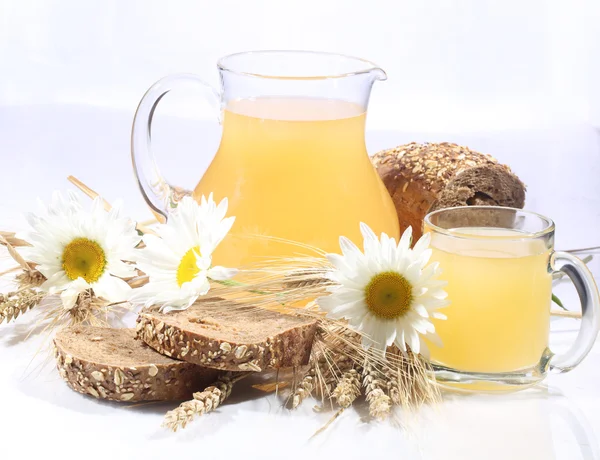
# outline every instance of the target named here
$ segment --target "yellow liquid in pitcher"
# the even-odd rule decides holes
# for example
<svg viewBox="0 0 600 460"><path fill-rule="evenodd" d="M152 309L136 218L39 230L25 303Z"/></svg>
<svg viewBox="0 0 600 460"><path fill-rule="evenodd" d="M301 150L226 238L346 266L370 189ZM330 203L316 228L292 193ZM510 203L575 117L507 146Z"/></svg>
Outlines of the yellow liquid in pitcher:
<svg viewBox="0 0 600 460"><path fill-rule="evenodd" d="M399 231L396 211L390 197L368 157L364 142L366 114L360 106L345 101L321 99L265 97L230 101L224 112L222 140L216 156L194 192L195 199L213 192L217 201L227 196L229 203L228 215L236 216L235 226L216 251L213 260L215 264L234 267L275 257L314 254L302 247L263 238L267 236L304 243L329 252L339 252L338 236L345 235L358 244L363 243L358 226L361 221L367 223L376 233L385 232L397 238Z"/></svg>
<svg viewBox="0 0 600 460"><path fill-rule="evenodd" d="M446 289L451 305L441 311L447 316L447 320L434 320L436 331L443 342L443 347L430 346L432 362L458 370L474 372L507 372L530 368L539 362L548 344L551 296L551 276L548 271L550 254L543 241L534 239L506 240L506 236L517 238L523 234L513 230L482 228L461 228L452 232L469 235L469 239L453 238L437 234L432 237L433 254L431 260L439 262L443 272L440 278L448 282Z"/></svg>

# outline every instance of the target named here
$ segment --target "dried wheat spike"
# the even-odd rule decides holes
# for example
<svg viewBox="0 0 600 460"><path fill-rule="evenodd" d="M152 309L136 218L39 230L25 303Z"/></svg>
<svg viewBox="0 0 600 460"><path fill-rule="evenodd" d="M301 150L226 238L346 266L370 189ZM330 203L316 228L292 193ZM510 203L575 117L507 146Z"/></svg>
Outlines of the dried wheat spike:
<svg viewBox="0 0 600 460"><path fill-rule="evenodd" d="M0 324L5 321L9 322L14 320L34 307L44 298L45 294L37 292L33 289L25 289L25 290L9 293L5 295L0 294Z"/></svg>
<svg viewBox="0 0 600 460"><path fill-rule="evenodd" d="M311 396L314 388L315 380L315 369L312 365L309 370L298 384L296 388L291 396L291 408L295 409L307 398Z"/></svg>
<svg viewBox="0 0 600 460"><path fill-rule="evenodd" d="M405 354L393 347L388 350L388 354L393 358L394 367L385 369L384 374L387 389L393 404L401 406L408 409L418 408L422 404L439 402L440 396L440 392L436 385L432 382L428 372L429 368L429 364L420 355L412 353L410 350Z"/></svg>
<svg viewBox="0 0 600 460"><path fill-rule="evenodd" d="M16 280L20 288L25 289L33 288L41 286L46 279L42 273L37 270L33 269L29 271L24 270L16 276Z"/></svg>
<svg viewBox="0 0 600 460"><path fill-rule="evenodd" d="M325 277L325 273L321 271L300 271L291 273L285 277L284 284L284 288L289 289L296 289L305 288L311 286L331 284L331 281Z"/></svg>
<svg viewBox="0 0 600 460"><path fill-rule="evenodd" d="M354 368L345 372L333 391L332 396L336 401L340 407L345 408L350 407L361 392L360 373Z"/></svg>
<svg viewBox="0 0 600 460"><path fill-rule="evenodd" d="M315 360L315 389L318 396L323 400L331 398L333 392L344 372L352 368L353 363L349 357L343 354L336 353L330 350L323 353L318 354Z"/></svg>
<svg viewBox="0 0 600 460"><path fill-rule="evenodd" d="M233 379L231 374L226 374L215 381L213 385L207 387L204 391L195 393L192 400L183 403L177 408L167 413L162 426L175 432L180 428L184 428L197 416L203 415L212 411L218 407L228 398L231 393L234 383L248 374L240 375Z"/></svg>
<svg viewBox="0 0 600 460"><path fill-rule="evenodd" d="M386 369L384 372L384 376L387 390L391 400L394 405L402 406L403 401L400 395L399 380L399 370Z"/></svg>
<svg viewBox="0 0 600 460"><path fill-rule="evenodd" d="M371 416L379 420L383 420L389 416L391 412L391 400L384 390L387 386L385 382L382 378L382 374L371 365L368 360L365 363L363 373L363 386L365 390L366 399L369 405L369 411Z"/></svg>

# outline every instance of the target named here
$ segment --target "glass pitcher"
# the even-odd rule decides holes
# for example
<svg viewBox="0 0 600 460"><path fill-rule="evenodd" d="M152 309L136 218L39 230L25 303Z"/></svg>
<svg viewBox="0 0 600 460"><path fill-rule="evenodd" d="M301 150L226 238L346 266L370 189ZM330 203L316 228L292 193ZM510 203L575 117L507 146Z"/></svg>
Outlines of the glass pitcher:
<svg viewBox="0 0 600 460"><path fill-rule="evenodd" d="M220 59L217 64L222 90L217 91L192 74L167 76L150 88L141 100L134 119L132 134L132 159L139 186L148 204L158 216L165 219L183 195L192 193L195 199L213 193L216 201L228 197L230 215L236 216L235 226L214 254L214 264L238 267L267 258L286 257L309 253L307 246L330 252L339 252L339 235L345 235L358 244L362 241L358 223L365 222L377 233L384 232L397 239L399 235L399 226L393 202L368 157L365 144L365 121L370 92L374 81L387 79L385 72L369 61L330 53L295 51L261 51L234 54ZM168 184L157 167L150 146L152 114L161 98L168 92L186 84L201 87L218 114L223 130L220 145L210 165L193 192Z"/></svg>

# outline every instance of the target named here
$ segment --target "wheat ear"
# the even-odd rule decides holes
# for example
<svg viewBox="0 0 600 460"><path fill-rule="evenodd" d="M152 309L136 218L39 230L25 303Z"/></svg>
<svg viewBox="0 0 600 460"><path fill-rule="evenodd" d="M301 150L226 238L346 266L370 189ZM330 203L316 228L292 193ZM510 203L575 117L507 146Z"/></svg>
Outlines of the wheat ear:
<svg viewBox="0 0 600 460"><path fill-rule="evenodd" d="M393 367L388 367L383 370L383 375L389 395L394 405L397 405L407 409L415 409L423 404L432 403L437 403L440 399L440 394L439 389L435 384L430 374L430 365L421 355L412 353L409 349L406 353L401 352L395 347L391 347L388 351L388 356L390 356L394 365Z"/></svg>
<svg viewBox="0 0 600 460"><path fill-rule="evenodd" d="M383 420L389 416L391 412L391 399L385 392L386 384L381 373L374 368L368 360L366 360L363 371L363 386L365 391L366 399L369 405L369 412L371 416L379 420Z"/></svg>
<svg viewBox="0 0 600 460"><path fill-rule="evenodd" d="M340 407L345 408L350 407L361 392L360 372L353 368L344 373L332 393L332 396Z"/></svg>
<svg viewBox="0 0 600 460"><path fill-rule="evenodd" d="M298 383L291 396L291 408L295 409L307 398L311 396L314 389L315 383L315 375L316 371L314 366L311 366L300 382Z"/></svg>
<svg viewBox="0 0 600 460"><path fill-rule="evenodd" d="M40 287L46 279L37 269L33 269L29 271L23 270L14 277L17 282L20 290Z"/></svg>
<svg viewBox="0 0 600 460"><path fill-rule="evenodd" d="M167 413L163 422L162 426L175 432L180 428L185 428L196 416L200 416L211 412L221 405L229 396L235 383L248 375L248 372L234 377L230 374L223 375L219 378L210 386L206 388L201 392L194 393L192 400L183 403L177 408Z"/></svg>
<svg viewBox="0 0 600 460"><path fill-rule="evenodd" d="M0 324L5 321L9 322L14 320L34 307L44 298L45 294L37 292L33 289L26 289L19 291L9 293L5 295L0 294Z"/></svg>

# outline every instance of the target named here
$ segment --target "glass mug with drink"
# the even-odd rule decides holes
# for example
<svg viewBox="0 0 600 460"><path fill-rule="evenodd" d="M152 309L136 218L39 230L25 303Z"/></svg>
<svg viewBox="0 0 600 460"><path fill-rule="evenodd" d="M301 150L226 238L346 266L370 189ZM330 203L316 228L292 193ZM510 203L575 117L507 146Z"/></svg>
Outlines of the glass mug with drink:
<svg viewBox="0 0 600 460"><path fill-rule="evenodd" d="M359 222L365 222L378 233L384 232L398 239L399 233L397 216L392 200L368 157L364 140L366 114L371 88L375 81L387 79L384 71L369 61L335 54L298 51L260 51L234 54L223 58L217 63L221 84L220 91L214 90L195 75L175 75L164 78L150 88L141 101L134 119L132 135L132 158L139 185L148 204L158 216L166 217L183 193L191 193L198 199L213 192L216 202L227 197L229 205L228 214L237 217L233 229L214 254L214 264L235 267L267 258L293 256L302 251L301 245L285 243L290 240L331 252L337 251L339 235L346 235L357 243L361 241ZM222 137L217 153L192 193L172 185L161 176L150 148L152 114L163 96L170 90L186 87L202 90L214 107L222 127Z"/></svg>
<svg viewBox="0 0 600 460"><path fill-rule="evenodd" d="M443 272L441 278L448 282L446 289L451 305L443 310L447 320L434 320L435 328L443 344L430 344L431 359L437 379L444 386L467 391L504 391L522 388L538 383L550 372L566 372L577 366L592 348L600 327L600 299L593 277L584 263L571 254L554 251L554 222L538 214L516 209L499 207L470 206L437 210L426 216L423 231L431 233L432 261L438 262ZM577 290L582 306L582 320L580 330L574 343L565 354L555 354L549 349L550 317L552 286L552 274L559 270L570 277Z"/></svg>

